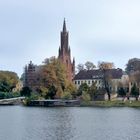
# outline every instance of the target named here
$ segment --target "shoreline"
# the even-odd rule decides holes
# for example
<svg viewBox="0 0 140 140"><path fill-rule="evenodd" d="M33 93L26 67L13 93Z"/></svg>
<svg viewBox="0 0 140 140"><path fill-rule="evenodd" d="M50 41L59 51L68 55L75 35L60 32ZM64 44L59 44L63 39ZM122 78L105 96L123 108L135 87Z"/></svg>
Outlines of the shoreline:
<svg viewBox="0 0 140 140"><path fill-rule="evenodd" d="M75 100L75 102L70 102L73 100L69 101L71 100L63 100L59 102L54 102L54 104L50 103L52 104L48 104L47 102L47 105L45 101L44 103L38 101L38 103L35 101L36 102L32 101L30 103L26 104L23 105L29 106L33 106L48 107L135 107L140 108L140 101L120 101L116 100L112 101L79 101L79 102Z"/></svg>
<svg viewBox="0 0 140 140"><path fill-rule="evenodd" d="M82 102L80 106L83 107L135 107L140 108L140 101L124 101L126 102L122 101L93 101L88 103Z"/></svg>
<svg viewBox="0 0 140 140"><path fill-rule="evenodd" d="M103 101L87 101L71 100L27 100L25 99L21 101L14 100L14 101L7 100L3 102L3 101L0 102L0 106L9 106L20 105L27 106L31 107L29 106L38 107L135 107L140 108L140 101L132 100L123 101L121 100Z"/></svg>

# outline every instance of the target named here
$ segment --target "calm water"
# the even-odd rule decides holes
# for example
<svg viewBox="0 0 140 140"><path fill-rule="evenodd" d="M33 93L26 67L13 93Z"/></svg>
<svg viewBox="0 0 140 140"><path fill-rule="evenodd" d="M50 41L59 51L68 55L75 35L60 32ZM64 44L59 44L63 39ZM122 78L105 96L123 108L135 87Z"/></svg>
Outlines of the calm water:
<svg viewBox="0 0 140 140"><path fill-rule="evenodd" d="M130 108L103 108L77 107L73 108L71 107L67 108L63 107L59 108L43 108L15 106L0 106L0 140L140 140L140 109Z"/></svg>

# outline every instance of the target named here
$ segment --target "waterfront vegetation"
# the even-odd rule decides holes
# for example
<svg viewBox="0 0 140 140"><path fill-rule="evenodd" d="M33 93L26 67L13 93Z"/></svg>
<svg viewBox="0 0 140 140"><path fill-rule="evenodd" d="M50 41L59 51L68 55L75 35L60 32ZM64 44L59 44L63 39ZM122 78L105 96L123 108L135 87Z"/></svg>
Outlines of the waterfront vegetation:
<svg viewBox="0 0 140 140"><path fill-rule="evenodd" d="M21 97L20 92L0 92L0 99L6 99L11 98L20 97L20 95Z"/></svg>
<svg viewBox="0 0 140 140"><path fill-rule="evenodd" d="M93 101L85 102L81 102L81 105L79 106L87 107L85 106L89 107L87 106L94 107L140 107L140 101L120 101L117 100L113 101Z"/></svg>

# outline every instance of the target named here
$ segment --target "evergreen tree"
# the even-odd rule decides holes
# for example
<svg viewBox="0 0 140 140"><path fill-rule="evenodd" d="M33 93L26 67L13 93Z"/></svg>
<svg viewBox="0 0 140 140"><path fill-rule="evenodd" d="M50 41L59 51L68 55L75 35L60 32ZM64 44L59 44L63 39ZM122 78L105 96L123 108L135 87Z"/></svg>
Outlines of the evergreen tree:
<svg viewBox="0 0 140 140"><path fill-rule="evenodd" d="M21 96L23 96L30 97L31 95L32 90L28 87L23 87L21 91L20 92Z"/></svg>
<svg viewBox="0 0 140 140"><path fill-rule="evenodd" d="M135 83L131 89L131 95L135 96L136 100L138 100L139 93L139 89L137 87Z"/></svg>
<svg viewBox="0 0 140 140"><path fill-rule="evenodd" d="M126 95L126 91L122 86L120 89L119 87L118 93L120 96L125 97Z"/></svg>
<svg viewBox="0 0 140 140"><path fill-rule="evenodd" d="M89 89L89 85L88 87L87 83L82 83L79 88L77 92L78 97L79 96L83 94L83 92L86 93L88 93Z"/></svg>

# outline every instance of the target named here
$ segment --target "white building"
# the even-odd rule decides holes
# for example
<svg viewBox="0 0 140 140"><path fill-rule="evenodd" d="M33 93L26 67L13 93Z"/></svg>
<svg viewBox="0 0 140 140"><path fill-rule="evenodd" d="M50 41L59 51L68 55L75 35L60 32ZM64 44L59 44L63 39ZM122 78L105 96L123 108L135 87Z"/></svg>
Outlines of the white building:
<svg viewBox="0 0 140 140"><path fill-rule="evenodd" d="M95 70L83 70L81 71L75 76L74 81L75 84L78 89L79 87L82 83L87 83L88 86L90 86L94 83L96 83L97 89L102 89L104 86L104 79L105 77L109 78L108 83L109 81L110 89L111 91L115 93L118 91L118 86L119 88L120 83L125 83L128 79L128 75L125 74L122 70L123 69L112 69L104 70L99 69Z"/></svg>

